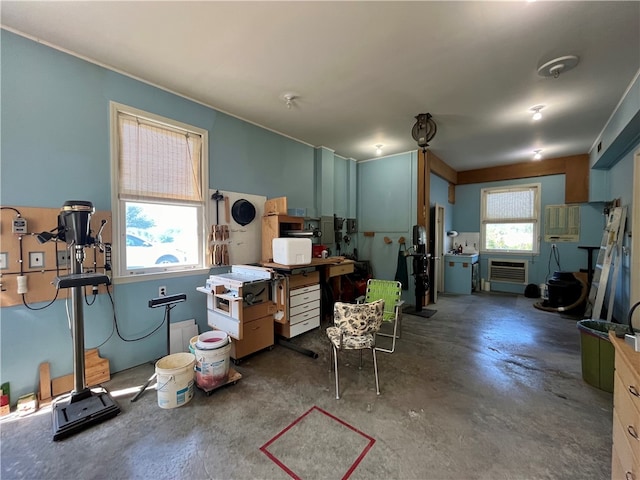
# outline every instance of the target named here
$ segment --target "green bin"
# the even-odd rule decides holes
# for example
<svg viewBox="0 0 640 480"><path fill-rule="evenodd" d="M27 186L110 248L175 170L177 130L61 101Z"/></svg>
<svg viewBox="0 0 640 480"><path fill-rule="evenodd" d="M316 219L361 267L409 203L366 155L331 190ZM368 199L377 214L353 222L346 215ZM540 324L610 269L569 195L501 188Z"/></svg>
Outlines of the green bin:
<svg viewBox="0 0 640 480"><path fill-rule="evenodd" d="M581 337L581 347L582 377L589 384L599 389L612 393L614 381L614 349L608 337L608 333L611 329L617 333L628 333L628 326L600 320L580 320L577 324Z"/></svg>

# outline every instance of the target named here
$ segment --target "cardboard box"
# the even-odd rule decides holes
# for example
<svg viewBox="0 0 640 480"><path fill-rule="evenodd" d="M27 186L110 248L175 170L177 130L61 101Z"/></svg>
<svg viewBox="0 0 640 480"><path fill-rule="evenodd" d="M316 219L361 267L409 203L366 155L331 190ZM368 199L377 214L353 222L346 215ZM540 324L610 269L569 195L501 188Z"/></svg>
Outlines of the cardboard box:
<svg viewBox="0 0 640 480"><path fill-rule="evenodd" d="M280 197L278 198L270 199L265 202L264 209L264 216L279 215L287 215L287 197Z"/></svg>
<svg viewBox="0 0 640 480"><path fill-rule="evenodd" d="M38 408L38 401L35 393L31 393L19 397L17 404L17 412L19 416L27 415L35 412Z"/></svg>

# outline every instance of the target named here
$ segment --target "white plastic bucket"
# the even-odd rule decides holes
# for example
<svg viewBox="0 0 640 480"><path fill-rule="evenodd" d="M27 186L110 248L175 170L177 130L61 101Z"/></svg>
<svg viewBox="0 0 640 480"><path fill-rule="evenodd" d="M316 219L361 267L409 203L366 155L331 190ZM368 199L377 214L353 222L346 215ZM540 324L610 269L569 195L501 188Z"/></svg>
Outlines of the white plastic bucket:
<svg viewBox="0 0 640 480"><path fill-rule="evenodd" d="M224 344L216 348L206 349L200 349L198 346L200 342L196 343L195 354L196 359L195 376L197 385L204 390L210 390L227 383L230 364L230 357L231 345L230 340L227 335L224 340Z"/></svg>
<svg viewBox="0 0 640 480"><path fill-rule="evenodd" d="M226 332L218 330L212 330L199 335L196 342L195 347L196 349L205 350L210 350L219 348L225 346L229 342L228 335Z"/></svg>
<svg viewBox="0 0 640 480"><path fill-rule="evenodd" d="M192 399L194 392L194 375L195 355L190 353L177 353L162 358L156 362L156 372L157 382L156 386L158 398L158 406L162 408L169 409L181 406L187 403Z"/></svg>

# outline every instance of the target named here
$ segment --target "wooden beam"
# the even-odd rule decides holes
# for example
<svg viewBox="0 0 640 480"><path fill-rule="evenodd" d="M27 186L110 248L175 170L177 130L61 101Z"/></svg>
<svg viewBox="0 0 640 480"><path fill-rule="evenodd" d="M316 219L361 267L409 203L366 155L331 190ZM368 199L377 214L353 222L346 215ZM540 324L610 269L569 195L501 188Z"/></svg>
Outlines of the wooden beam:
<svg viewBox="0 0 640 480"><path fill-rule="evenodd" d="M492 182L550 175L565 173L565 163L564 158L557 158L555 159L548 159L538 162L526 162L508 165L469 170L458 172L458 185Z"/></svg>
<svg viewBox="0 0 640 480"><path fill-rule="evenodd" d="M588 154L581 154L572 156L552 158L537 162L525 162L507 165L470 170L458 172L458 185L518 179L568 173L565 168L569 164L578 163L588 161Z"/></svg>
<svg viewBox="0 0 640 480"><path fill-rule="evenodd" d="M452 168L431 151L427 152L428 157L428 161L431 173L433 173L446 180L454 185L458 183L458 172Z"/></svg>
<svg viewBox="0 0 640 480"><path fill-rule="evenodd" d="M589 175L590 171L588 154L583 156L565 157L565 203L584 203L589 201Z"/></svg>
<svg viewBox="0 0 640 480"><path fill-rule="evenodd" d="M426 225L429 200L429 195L428 186L425 181L428 175L428 169L424 152L422 150L418 150L417 181L418 179L417 192L417 213L416 224L422 225Z"/></svg>

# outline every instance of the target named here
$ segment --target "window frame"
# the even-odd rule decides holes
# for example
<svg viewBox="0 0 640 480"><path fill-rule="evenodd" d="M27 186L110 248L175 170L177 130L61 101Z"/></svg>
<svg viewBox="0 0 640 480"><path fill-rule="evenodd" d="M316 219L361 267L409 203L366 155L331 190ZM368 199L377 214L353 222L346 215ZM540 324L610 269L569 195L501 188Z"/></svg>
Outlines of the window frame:
<svg viewBox="0 0 640 480"><path fill-rule="evenodd" d="M541 183L534 183L530 184L526 184L491 187L486 187L481 189L480 235L480 254L527 255L539 255L540 251L542 210L541 207L541 198L542 190ZM487 197L493 193L499 193L525 191L530 191L534 191L533 209L534 217L527 219L503 219L500 221L489 221L487 218ZM533 229L533 242L531 250L523 250L491 249L486 248L486 226L492 224L503 224L506 223L532 223Z"/></svg>
<svg viewBox="0 0 640 480"><path fill-rule="evenodd" d="M210 271L206 262L207 234L207 224L209 216L208 187L209 159L208 131L204 129L123 104L111 101L110 106L111 181L112 227L112 268L114 278L120 283L149 280L151 278L165 278L191 275ZM120 112L166 126L170 129L176 129L195 134L200 135L202 140L202 146L200 154L200 170L202 199L196 207L198 211L198 260L195 264L183 265L164 264L154 267L131 270L127 270L122 252L126 251L126 202L139 202L135 200L120 200L119 195L119 133L118 118ZM185 205L185 202L175 201L159 202L144 201L143 203L155 203L173 205Z"/></svg>

